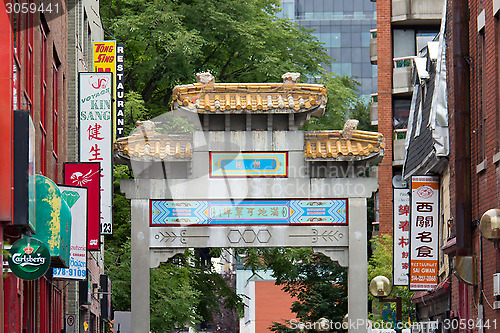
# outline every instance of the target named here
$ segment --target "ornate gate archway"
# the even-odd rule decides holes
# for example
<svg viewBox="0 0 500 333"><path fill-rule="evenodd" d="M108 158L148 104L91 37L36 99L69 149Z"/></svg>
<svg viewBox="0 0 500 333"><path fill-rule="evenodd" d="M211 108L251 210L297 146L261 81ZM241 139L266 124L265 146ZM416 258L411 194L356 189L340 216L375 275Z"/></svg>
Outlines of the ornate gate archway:
<svg viewBox="0 0 500 333"><path fill-rule="evenodd" d="M312 115L321 115L326 105L326 90L323 85L297 84L295 74L287 73L282 84L215 84L210 76L201 76L200 83L175 87L174 92L173 112L200 126L191 134L162 134L157 128L161 119L141 124L131 136L118 140L115 146L115 160L130 165L136 179L121 181L121 189L132 202L132 331L149 333L149 269L187 248L226 247L310 247L348 268L348 309L351 331L366 332L367 308L367 236L366 201L378 187L377 178L371 167L382 159L384 145L383 138L379 133L357 131L351 122L341 131L302 132L297 129Z"/></svg>

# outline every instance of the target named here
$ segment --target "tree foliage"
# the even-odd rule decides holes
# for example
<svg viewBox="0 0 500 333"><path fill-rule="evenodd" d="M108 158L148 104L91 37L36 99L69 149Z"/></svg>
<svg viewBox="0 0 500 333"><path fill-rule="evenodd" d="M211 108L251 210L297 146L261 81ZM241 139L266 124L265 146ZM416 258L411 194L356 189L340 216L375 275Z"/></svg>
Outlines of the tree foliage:
<svg viewBox="0 0 500 333"><path fill-rule="evenodd" d="M125 58L126 78L126 86L141 94L147 105L155 105L152 110L161 113L165 111L162 107L168 104L172 88L178 84L192 82L194 73L202 71L210 71L219 82L276 82L287 70L315 76L323 74L323 69L320 64L330 60L324 51L322 44L305 29L292 22L280 18L275 15L280 4L280 0L254 0L242 1L220 0L187 0L183 1L165 0L112 0L101 2L101 13L110 37L124 43L127 54Z"/></svg>
<svg viewBox="0 0 500 333"><path fill-rule="evenodd" d="M274 249L246 249L245 265L252 270L265 269L271 270L277 284L295 300L292 305L291 310L300 321L312 323L323 317L334 322L341 322L347 311L347 270L320 253L313 253L312 248L276 248ZM275 332L296 332L290 328L290 321L276 322L269 328Z"/></svg>

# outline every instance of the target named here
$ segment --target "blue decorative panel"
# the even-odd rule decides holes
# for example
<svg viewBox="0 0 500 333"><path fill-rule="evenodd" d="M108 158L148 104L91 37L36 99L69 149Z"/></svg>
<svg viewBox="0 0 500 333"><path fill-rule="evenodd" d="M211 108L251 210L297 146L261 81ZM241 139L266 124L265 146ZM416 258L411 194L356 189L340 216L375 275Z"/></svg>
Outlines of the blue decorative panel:
<svg viewBox="0 0 500 333"><path fill-rule="evenodd" d="M292 225L296 224L305 225L317 224L322 225L347 225L347 199L322 200L245 200L241 201L215 200L208 201L188 200L150 200L150 226L177 225L254 225L258 224L267 225Z"/></svg>
<svg viewBox="0 0 500 333"><path fill-rule="evenodd" d="M287 177L288 163L288 152L210 152L210 177Z"/></svg>

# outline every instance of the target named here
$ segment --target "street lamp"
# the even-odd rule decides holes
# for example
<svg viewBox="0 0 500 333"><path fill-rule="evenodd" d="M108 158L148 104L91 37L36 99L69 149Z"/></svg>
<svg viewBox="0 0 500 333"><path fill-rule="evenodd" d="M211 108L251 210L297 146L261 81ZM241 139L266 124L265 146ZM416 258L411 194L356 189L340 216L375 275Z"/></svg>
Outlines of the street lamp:
<svg viewBox="0 0 500 333"><path fill-rule="evenodd" d="M392 291L392 285L387 277L383 276L377 276L371 280L369 287L369 291L374 297L378 298L380 303L396 303L396 321L393 320L394 324L396 331L399 332L400 330L395 326L402 321L402 304L401 297L397 296L393 298L387 298ZM387 320L389 319L383 318Z"/></svg>
<svg viewBox="0 0 500 333"><path fill-rule="evenodd" d="M496 240L500 239L500 209L490 209L484 213L480 220L480 223L479 227L481 232L485 238L492 240Z"/></svg>
<svg viewBox="0 0 500 333"><path fill-rule="evenodd" d="M315 329L319 332L328 332L330 329L330 322L328 319L324 318L321 318L314 324L318 324L316 329L316 325L315 325Z"/></svg>

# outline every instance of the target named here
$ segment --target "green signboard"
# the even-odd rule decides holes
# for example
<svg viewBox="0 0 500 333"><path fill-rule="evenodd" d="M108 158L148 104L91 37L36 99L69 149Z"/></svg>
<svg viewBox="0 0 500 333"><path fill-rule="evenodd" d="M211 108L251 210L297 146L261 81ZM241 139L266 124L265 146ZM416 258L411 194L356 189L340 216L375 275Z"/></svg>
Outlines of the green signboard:
<svg viewBox="0 0 500 333"><path fill-rule="evenodd" d="M13 244L10 250L8 259L9 267L12 270L13 274L22 279L27 280L34 280L39 278L45 274L50 266L51 258L48 247L38 239L30 237L24 237Z"/></svg>
<svg viewBox="0 0 500 333"><path fill-rule="evenodd" d="M58 187L51 179L40 175L36 175L36 215L37 237L48 246L50 252L52 257L53 267L67 268L70 262L70 249L71 241L70 237L71 233L71 212Z"/></svg>

